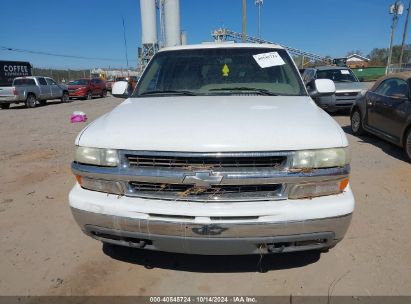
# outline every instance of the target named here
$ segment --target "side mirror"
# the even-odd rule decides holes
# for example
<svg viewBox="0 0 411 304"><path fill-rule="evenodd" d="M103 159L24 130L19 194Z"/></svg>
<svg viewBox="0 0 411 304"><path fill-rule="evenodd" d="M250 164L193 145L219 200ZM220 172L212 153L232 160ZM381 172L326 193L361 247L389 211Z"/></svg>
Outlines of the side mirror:
<svg viewBox="0 0 411 304"><path fill-rule="evenodd" d="M336 90L335 85L333 81L328 79L317 79L313 81L312 81L309 86L310 88L308 92L311 97L315 98L325 96L330 96L334 94Z"/></svg>
<svg viewBox="0 0 411 304"><path fill-rule="evenodd" d="M365 80L365 78L363 77L359 77L359 81L362 82L366 81Z"/></svg>
<svg viewBox="0 0 411 304"><path fill-rule="evenodd" d="M115 82L112 86L112 93L111 91L112 96L120 98L128 98L131 94L131 89L129 83L126 81L117 81L119 82Z"/></svg>

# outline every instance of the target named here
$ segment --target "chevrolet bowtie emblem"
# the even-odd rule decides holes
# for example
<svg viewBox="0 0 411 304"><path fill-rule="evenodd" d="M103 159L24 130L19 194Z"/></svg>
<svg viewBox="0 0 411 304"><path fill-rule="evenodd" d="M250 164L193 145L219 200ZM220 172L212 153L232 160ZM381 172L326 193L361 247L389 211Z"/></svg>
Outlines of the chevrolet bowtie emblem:
<svg viewBox="0 0 411 304"><path fill-rule="evenodd" d="M219 183L222 181L223 177L213 173L212 171L197 171L199 172L195 172L188 174L186 174L184 180L183 179L183 184L193 184L200 187L207 187L211 185L221 184Z"/></svg>
<svg viewBox="0 0 411 304"><path fill-rule="evenodd" d="M196 228L192 228L192 231L196 234L205 236L209 235L210 236L221 235L224 231L228 230L228 228L224 228L217 225L206 225Z"/></svg>

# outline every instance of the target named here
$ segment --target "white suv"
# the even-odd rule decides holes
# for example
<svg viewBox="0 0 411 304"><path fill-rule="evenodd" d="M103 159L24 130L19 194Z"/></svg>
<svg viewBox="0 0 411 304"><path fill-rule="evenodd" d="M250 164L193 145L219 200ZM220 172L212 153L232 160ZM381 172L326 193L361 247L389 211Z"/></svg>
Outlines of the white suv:
<svg viewBox="0 0 411 304"><path fill-rule="evenodd" d="M163 251L200 254L238 254L286 252L316 249L325 250L333 246L342 239L349 225L354 207L354 198L348 183L350 169L348 143L345 134L336 122L315 104L307 93L297 69L289 54L281 46L258 44L209 44L166 48L157 53L150 62L131 96L109 113L99 118L84 129L76 139L75 158L71 168L78 181L69 196L72 213L83 231L91 237L107 243ZM316 80L312 96L333 95L335 87L331 80ZM118 83L113 88L113 95L128 95L117 90L124 84Z"/></svg>

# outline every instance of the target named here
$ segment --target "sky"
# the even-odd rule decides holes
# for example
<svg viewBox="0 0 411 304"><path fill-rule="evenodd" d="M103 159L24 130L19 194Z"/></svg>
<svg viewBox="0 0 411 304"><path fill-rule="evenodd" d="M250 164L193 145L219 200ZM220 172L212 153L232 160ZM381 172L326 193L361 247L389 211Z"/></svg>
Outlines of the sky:
<svg viewBox="0 0 411 304"><path fill-rule="evenodd" d="M124 17L129 67L137 67L137 49L141 43L141 32L139 0L72 0L68 1L50 0L1 0L0 36L0 60L14 60L29 61L36 67L64 68L127 67L126 60L122 19ZM353 50L359 50L366 56L374 48L385 48L389 46L391 18L388 11L390 5L395 0L265 0L261 10L261 35L263 39L324 56L340 57ZM242 0L180 0L181 30L187 31L189 44L212 41L211 33L214 29L225 27L241 33ZM247 35L258 36L258 11L253 0L247 0ZM34 51L102 59L83 59L58 57L3 50L1 47L13 48ZM401 44L404 26L406 9L400 17L394 39L395 44ZM411 43L411 29L407 35L406 42Z"/></svg>

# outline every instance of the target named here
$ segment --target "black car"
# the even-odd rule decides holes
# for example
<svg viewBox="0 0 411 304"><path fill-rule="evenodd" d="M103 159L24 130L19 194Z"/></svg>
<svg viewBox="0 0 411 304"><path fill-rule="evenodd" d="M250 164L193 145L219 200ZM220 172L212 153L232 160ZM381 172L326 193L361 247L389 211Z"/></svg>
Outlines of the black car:
<svg viewBox="0 0 411 304"><path fill-rule="evenodd" d="M404 148L409 160L411 160L411 101L410 96L411 76L411 72L403 72L389 75L379 79L372 88L356 100L351 110L351 128L354 135L361 135L368 132Z"/></svg>

